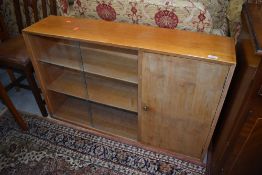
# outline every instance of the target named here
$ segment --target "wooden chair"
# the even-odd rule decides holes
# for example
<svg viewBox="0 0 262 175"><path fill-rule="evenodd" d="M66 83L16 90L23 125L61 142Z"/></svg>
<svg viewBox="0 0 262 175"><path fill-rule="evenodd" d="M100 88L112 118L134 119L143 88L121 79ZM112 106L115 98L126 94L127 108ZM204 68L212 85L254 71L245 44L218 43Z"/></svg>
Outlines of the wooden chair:
<svg viewBox="0 0 262 175"><path fill-rule="evenodd" d="M25 131L26 130L28 130L28 126L27 125L24 121L21 116L18 112L14 106L7 93L4 86L3 86L1 82L0 83L0 96L3 101L3 102L8 108L12 114L14 116L15 120L21 128L21 129Z"/></svg>
<svg viewBox="0 0 262 175"><path fill-rule="evenodd" d="M14 87L14 86L28 89L32 90L34 96L41 112L43 116L47 116L48 115L46 110L44 101L43 101L40 93L41 93L34 78L34 70L27 52L24 41L21 35L15 38L7 39L7 34L3 34L3 32L2 32L1 36L5 36L1 38L0 39L4 42L0 43L0 67L6 69L8 74L9 74L11 81L11 82L6 88L7 91ZM17 72L22 74L23 75L18 78L15 77L14 72ZM29 86L21 83L23 79L27 79ZM3 21L0 16L1 25L4 32L6 32L3 26Z"/></svg>
<svg viewBox="0 0 262 175"><path fill-rule="evenodd" d="M0 40L4 43L0 43L0 67L6 69L9 76L12 82L5 88L8 90L15 86L28 89L31 89L41 112L44 117L48 115L46 110L44 101L43 101L41 96L40 91L34 78L34 70L31 62L27 53L24 41L21 35L15 38L9 38L2 18L0 16ZM14 0L14 5L19 31L23 30L21 29L32 24L31 18L29 12L30 12L29 8L31 8L33 14L34 22L36 22L40 19L38 15L39 15L37 7L37 0L23 0L24 10L25 15L26 19L26 25L23 25L22 20L22 14L19 0ZM49 0L50 8L50 14L57 15L56 8L56 0ZM41 0L42 7L43 17L46 17L48 13L47 6L47 0ZM19 78L15 78L13 71L23 74ZM23 79L27 79L29 86L20 83Z"/></svg>
<svg viewBox="0 0 262 175"><path fill-rule="evenodd" d="M26 27L31 25L33 23L39 21L39 20L42 16L44 18L51 14L52 15L57 15L57 7L56 0L13 0L17 24L20 32L21 34L21 30ZM40 17L40 13L38 8L37 7L40 2L42 10L42 14ZM22 14L25 16L26 22L24 25L22 18ZM24 11L21 11L20 4L22 4L24 9ZM32 13L32 18L30 17L30 10ZM32 21L32 19L33 18L34 21Z"/></svg>

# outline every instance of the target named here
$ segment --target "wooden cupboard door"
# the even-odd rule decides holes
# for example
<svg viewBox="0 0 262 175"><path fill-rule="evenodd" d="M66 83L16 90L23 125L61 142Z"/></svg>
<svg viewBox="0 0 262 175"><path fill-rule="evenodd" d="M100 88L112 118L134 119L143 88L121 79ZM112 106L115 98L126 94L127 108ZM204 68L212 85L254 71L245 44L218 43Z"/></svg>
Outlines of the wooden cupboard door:
<svg viewBox="0 0 262 175"><path fill-rule="evenodd" d="M140 133L140 140L144 143L154 146L166 149L192 157L199 159L204 156L203 150L206 142L209 142L210 132L212 132L213 122L216 122L215 118L218 107L223 99L223 89L230 70L229 66L185 58L149 53L142 53L140 61L140 79L139 92L141 96L139 105L140 111L139 119Z"/></svg>

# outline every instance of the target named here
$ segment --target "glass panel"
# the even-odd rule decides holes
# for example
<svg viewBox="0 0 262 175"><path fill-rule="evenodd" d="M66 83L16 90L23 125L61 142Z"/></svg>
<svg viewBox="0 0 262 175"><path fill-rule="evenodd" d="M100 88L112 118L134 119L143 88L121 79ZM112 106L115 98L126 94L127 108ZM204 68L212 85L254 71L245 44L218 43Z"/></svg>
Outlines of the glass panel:
<svg viewBox="0 0 262 175"><path fill-rule="evenodd" d="M83 71L85 72L85 76L87 88L87 94L90 105L91 122L91 126L96 129L113 134L126 137L137 140L137 119L138 77L138 52L133 50L119 48L86 43L80 43L81 57L82 55Z"/></svg>
<svg viewBox="0 0 262 175"><path fill-rule="evenodd" d="M53 111L53 112L52 116L58 119L72 123L81 126L86 127L91 125L91 117L88 110L89 109L89 105L88 101L61 93L52 91L49 91L49 96L51 100Z"/></svg>
<svg viewBox="0 0 262 175"><path fill-rule="evenodd" d="M138 78L137 58L138 56L137 51L112 47L110 46L104 46L93 44L81 43L81 46L80 46L83 63L83 67L87 84L87 89L88 99L91 101L118 108L128 110L133 112L137 112L137 92L138 88L137 86Z"/></svg>
<svg viewBox="0 0 262 175"><path fill-rule="evenodd" d="M79 42L72 41L55 38L51 38L38 36L35 36L35 38L32 38L33 42L34 45L37 50L37 56L38 60L42 62L51 64L76 70L83 72L83 69L79 47Z"/></svg>
<svg viewBox="0 0 262 175"><path fill-rule="evenodd" d="M113 47L107 46L103 46L95 44L81 43L81 50L83 61L84 66L84 71L90 74L102 76L107 78L114 79L134 84L138 84L138 75L137 77L138 71L137 64L138 55L137 51L132 50Z"/></svg>
<svg viewBox="0 0 262 175"><path fill-rule="evenodd" d="M137 139L138 123L137 117L137 113L131 112L117 108L114 108L96 103L91 103L90 107L92 115L91 120L91 126L96 129L113 134L129 138L135 140Z"/></svg>
<svg viewBox="0 0 262 175"><path fill-rule="evenodd" d="M47 92L48 99L51 104L51 112L53 117L83 126L87 126L90 125L90 120L89 103L85 100L87 100L86 82L85 78L79 45L79 42L76 42L62 39L45 37L39 36L32 36L31 40L36 54L36 58L40 62L38 63Z"/></svg>

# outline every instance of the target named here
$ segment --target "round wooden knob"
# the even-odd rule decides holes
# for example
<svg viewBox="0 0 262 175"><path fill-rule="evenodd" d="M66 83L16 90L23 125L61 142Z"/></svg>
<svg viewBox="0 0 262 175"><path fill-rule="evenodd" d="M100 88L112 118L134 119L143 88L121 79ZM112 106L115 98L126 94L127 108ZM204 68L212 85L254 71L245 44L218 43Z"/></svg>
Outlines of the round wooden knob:
<svg viewBox="0 0 262 175"><path fill-rule="evenodd" d="M143 109L144 111L148 111L149 109L149 107L148 106L144 106Z"/></svg>

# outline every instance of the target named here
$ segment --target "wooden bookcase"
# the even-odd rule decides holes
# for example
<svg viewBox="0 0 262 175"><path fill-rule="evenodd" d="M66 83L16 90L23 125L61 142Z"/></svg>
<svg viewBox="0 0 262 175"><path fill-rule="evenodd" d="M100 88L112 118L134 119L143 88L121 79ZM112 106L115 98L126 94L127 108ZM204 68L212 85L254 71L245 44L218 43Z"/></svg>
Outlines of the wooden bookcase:
<svg viewBox="0 0 262 175"><path fill-rule="evenodd" d="M44 94L51 117L85 127L139 141L145 144L173 151L190 157L197 160L201 160L205 154L222 106L235 66L234 42L230 38L183 31L171 30L143 26L73 18L51 16L23 30L23 35L42 90Z"/></svg>

